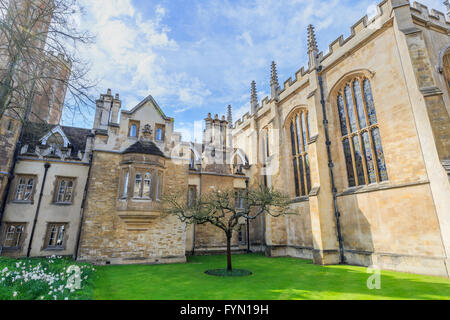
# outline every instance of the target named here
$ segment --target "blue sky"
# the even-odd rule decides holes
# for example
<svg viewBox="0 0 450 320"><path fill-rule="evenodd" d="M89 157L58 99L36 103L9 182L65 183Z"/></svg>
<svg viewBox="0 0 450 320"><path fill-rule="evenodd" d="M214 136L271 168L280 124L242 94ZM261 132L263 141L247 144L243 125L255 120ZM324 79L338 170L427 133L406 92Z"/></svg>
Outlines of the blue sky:
<svg viewBox="0 0 450 320"><path fill-rule="evenodd" d="M328 45L341 34L347 37L350 33L350 26L366 14L372 13L379 0L186 0L82 0L86 14L79 18L82 27L90 30L96 37L95 45L82 49L80 54L92 63L92 77L99 80L96 96L110 88L121 97L124 109L130 109L150 94L156 99L166 114L175 118L176 130L182 132L185 140L193 138L194 123L203 120L208 112L224 114L229 103L233 106L235 120L249 110L250 82L255 79L260 100L270 93L270 65L272 60L276 60L281 84L303 66L307 66L307 24L315 24L319 50L327 51ZM446 12L441 0L421 0L425 5ZM93 124L76 119L74 125L89 127ZM63 124L72 124L72 119L64 118ZM89 116L93 119L93 110Z"/></svg>

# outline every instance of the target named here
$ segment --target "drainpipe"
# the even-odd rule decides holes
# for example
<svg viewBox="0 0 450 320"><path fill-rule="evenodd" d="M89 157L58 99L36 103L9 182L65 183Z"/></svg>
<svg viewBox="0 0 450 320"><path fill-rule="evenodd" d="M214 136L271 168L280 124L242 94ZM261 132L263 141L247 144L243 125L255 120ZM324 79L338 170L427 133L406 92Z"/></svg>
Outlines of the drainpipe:
<svg viewBox="0 0 450 320"><path fill-rule="evenodd" d="M30 239L27 251L27 258L31 257L30 256L31 248L37 222L41 204L47 176L48 172L48 171L51 166L49 163L45 163L44 167L45 169L44 175L43 179L40 193L36 211L34 220L32 230L30 237Z"/></svg>
<svg viewBox="0 0 450 320"><path fill-rule="evenodd" d="M249 223L249 219L248 216L246 221L247 235L247 253L251 253L250 242L250 230ZM248 199L249 181L247 178L245 182L246 184L246 198ZM247 216L250 214L249 209L248 211L247 203L244 205L246 206Z"/></svg>
<svg viewBox="0 0 450 320"><path fill-rule="evenodd" d="M325 102L324 97L323 84L323 80L320 74L322 70L322 65L317 68L321 99L320 102L322 106L323 116L323 122L327 149L328 163L329 170L332 187L333 199L333 203L335 215L338 239L339 245L340 261L341 265L345 263L345 258L344 251L343 240L340 222L340 213L338 208L337 199L337 191L335 183L334 175L333 170L334 164L332 160L331 149L331 142L329 138L328 125Z"/></svg>
<svg viewBox="0 0 450 320"><path fill-rule="evenodd" d="M77 237L76 245L73 258L76 261L78 257L78 253L80 244L82 227L83 221L84 220L85 206L87 196L89 187L89 183L91 174L92 164L93 155L92 152L89 156L89 167L83 198L81 208L81 212L79 226L78 230Z"/></svg>

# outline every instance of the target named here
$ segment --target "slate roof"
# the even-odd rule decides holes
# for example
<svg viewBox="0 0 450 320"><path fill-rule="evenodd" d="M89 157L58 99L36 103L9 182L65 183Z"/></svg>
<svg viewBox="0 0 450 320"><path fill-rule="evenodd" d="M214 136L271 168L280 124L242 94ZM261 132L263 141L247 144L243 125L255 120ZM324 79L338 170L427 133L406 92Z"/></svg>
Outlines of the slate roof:
<svg viewBox="0 0 450 320"><path fill-rule="evenodd" d="M129 153L144 154L154 155L158 156L165 157L165 156L161 150L154 143L150 141L138 141L123 152L123 154L131 154Z"/></svg>
<svg viewBox="0 0 450 320"><path fill-rule="evenodd" d="M40 140L49 132L58 125L39 124L33 123L26 125L22 141L22 145L29 145L28 152L34 153L36 146L41 146ZM72 148L71 157L77 158L79 151L84 152L86 148L87 138L92 134L90 129L78 128L75 127L61 126L62 131L63 131L70 143L69 147Z"/></svg>

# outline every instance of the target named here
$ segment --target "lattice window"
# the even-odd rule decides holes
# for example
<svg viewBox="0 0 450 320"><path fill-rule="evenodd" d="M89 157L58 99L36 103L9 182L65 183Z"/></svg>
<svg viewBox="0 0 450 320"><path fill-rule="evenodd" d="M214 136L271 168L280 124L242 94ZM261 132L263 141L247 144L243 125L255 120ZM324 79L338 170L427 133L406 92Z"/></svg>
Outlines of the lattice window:
<svg viewBox="0 0 450 320"><path fill-rule="evenodd" d="M73 203L73 199L74 187L75 179L73 178L58 178L57 183L57 190L56 194L55 203L62 204L69 204Z"/></svg>
<svg viewBox="0 0 450 320"><path fill-rule="evenodd" d="M311 183L310 166L308 152L309 135L308 116L308 111L304 109L299 109L292 117L290 124L291 145L292 155L292 162L294 178L295 193L297 197L310 195L311 187Z"/></svg>
<svg viewBox="0 0 450 320"><path fill-rule="evenodd" d="M53 223L48 225L47 230L47 238L46 236L47 249L63 249L65 244L65 237L67 226L67 224L63 224L57 223L53 224Z"/></svg>
<svg viewBox="0 0 450 320"><path fill-rule="evenodd" d="M4 247L7 248L19 248L21 244L22 240L22 238L25 228L25 224L10 224L6 225L6 233L4 243Z"/></svg>
<svg viewBox="0 0 450 320"><path fill-rule="evenodd" d="M366 78L362 77L357 77L344 84L337 96L337 104L339 115L343 147L346 163L349 186L352 187L387 181L388 177L382 145L381 138L370 81Z"/></svg>
<svg viewBox="0 0 450 320"><path fill-rule="evenodd" d="M33 191L34 191L35 179L36 178L32 177L19 176L15 195L14 199L15 201L24 202L28 202L32 201Z"/></svg>

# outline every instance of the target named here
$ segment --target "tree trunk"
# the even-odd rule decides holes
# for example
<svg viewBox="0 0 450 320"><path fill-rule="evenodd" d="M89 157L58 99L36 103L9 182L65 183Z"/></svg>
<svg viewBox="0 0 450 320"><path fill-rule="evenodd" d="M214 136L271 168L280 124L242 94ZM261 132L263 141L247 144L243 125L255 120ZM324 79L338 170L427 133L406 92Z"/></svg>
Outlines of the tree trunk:
<svg viewBox="0 0 450 320"><path fill-rule="evenodd" d="M228 271L232 271L231 251L231 234L228 234L227 232L227 269Z"/></svg>

